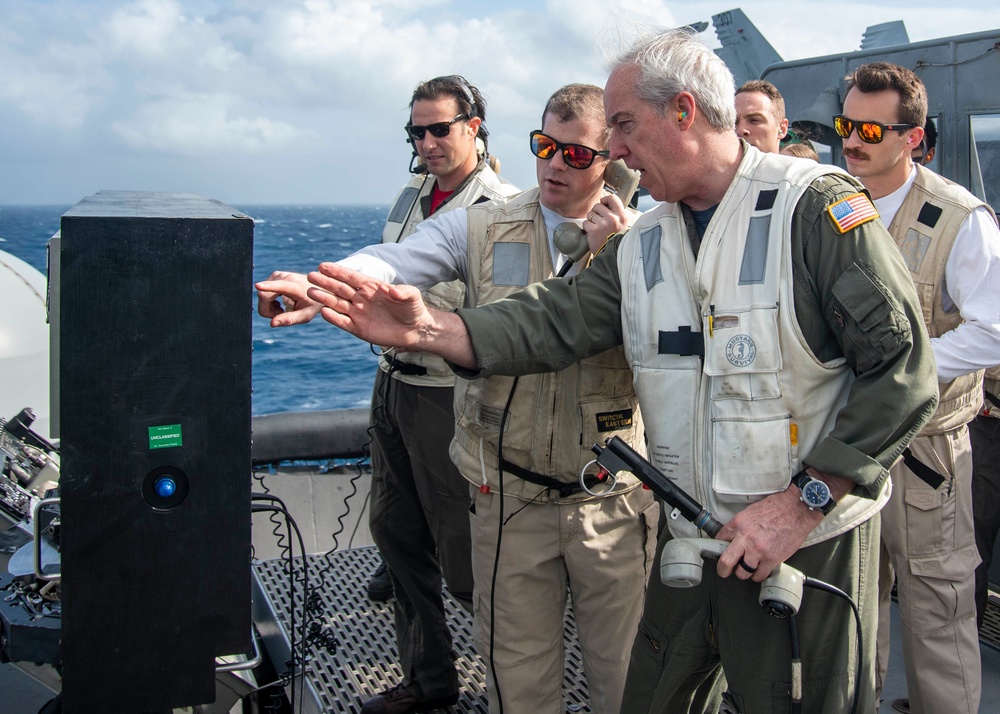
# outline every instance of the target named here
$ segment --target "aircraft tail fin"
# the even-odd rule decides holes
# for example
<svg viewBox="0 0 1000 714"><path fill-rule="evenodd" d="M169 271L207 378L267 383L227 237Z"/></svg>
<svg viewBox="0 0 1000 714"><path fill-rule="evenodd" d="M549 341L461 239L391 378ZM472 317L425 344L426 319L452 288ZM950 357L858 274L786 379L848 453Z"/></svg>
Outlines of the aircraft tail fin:
<svg viewBox="0 0 1000 714"><path fill-rule="evenodd" d="M873 49L911 43L903 21L899 20L869 26L862 37L861 50Z"/></svg>
<svg viewBox="0 0 1000 714"><path fill-rule="evenodd" d="M766 66L783 60L767 40L739 8L713 15L712 21L722 46L715 51L724 61L734 76L737 87L750 79L758 79Z"/></svg>

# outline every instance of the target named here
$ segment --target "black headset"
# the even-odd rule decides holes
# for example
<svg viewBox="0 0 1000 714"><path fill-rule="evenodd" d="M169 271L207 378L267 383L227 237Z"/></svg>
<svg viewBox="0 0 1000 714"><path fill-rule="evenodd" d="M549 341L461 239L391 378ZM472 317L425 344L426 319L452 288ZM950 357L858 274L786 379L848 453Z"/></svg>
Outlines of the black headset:
<svg viewBox="0 0 1000 714"><path fill-rule="evenodd" d="M454 86L461 90L470 106L469 118L480 117L479 106L475 99L474 94L470 86L464 78L459 75L447 75L432 79L427 83L440 83Z"/></svg>

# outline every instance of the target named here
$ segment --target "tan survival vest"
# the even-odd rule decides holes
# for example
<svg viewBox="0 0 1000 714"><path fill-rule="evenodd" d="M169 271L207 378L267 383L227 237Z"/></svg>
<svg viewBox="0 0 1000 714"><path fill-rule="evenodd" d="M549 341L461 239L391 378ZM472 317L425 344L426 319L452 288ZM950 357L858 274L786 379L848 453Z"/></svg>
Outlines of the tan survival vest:
<svg viewBox="0 0 1000 714"><path fill-rule="evenodd" d="M974 209L985 204L964 189L920 165L916 165L917 177L888 229L900 250L910 272L919 299L926 328L930 337L937 337L957 327L963 321L959 311L945 312L943 306L943 294L945 267L961 225ZM983 371L979 370L945 383L939 382L939 406L921 433L927 435L944 433L962 426L975 417L981 407L983 394Z"/></svg>
<svg viewBox="0 0 1000 714"><path fill-rule="evenodd" d="M620 347L586 359L558 372L520 376L509 408L503 439L503 461L564 483L576 483L581 470L595 457L589 447L615 434L645 453L639 442L642 428L631 374ZM545 225L535 187L507 201L474 206L469 209L469 251L467 305L473 306L494 302L530 284L555 275ZM451 458L469 482L499 490L499 428L514 381L512 377L496 376L485 379L459 380L456 385L456 433L450 449ZM533 502L574 501L590 498L584 491L562 497L558 493L514 475L508 467L504 469L503 493ZM623 473L619 488L623 493L639 485L634 476Z"/></svg>

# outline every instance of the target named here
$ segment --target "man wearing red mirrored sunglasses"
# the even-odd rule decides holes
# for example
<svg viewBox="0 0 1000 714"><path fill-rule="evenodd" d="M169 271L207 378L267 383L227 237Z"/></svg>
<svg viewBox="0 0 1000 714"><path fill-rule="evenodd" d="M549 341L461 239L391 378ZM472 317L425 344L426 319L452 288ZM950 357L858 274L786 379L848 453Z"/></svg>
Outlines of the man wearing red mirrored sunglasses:
<svg viewBox="0 0 1000 714"><path fill-rule="evenodd" d="M983 403L983 370L1000 362L1000 236L993 210L966 190L913 162L911 153L923 140L928 98L923 83L911 70L882 61L860 66L849 78L842 116L834 117L848 170L863 182L904 258L917 290L936 360L940 402L934 415L891 470L893 493L882 514L878 682L883 682L888 662L890 592L895 571L909 699L893 703L900 711L976 714L979 706L981 677L974 591L974 571L980 560L974 536L972 497L972 456L967 426Z"/></svg>

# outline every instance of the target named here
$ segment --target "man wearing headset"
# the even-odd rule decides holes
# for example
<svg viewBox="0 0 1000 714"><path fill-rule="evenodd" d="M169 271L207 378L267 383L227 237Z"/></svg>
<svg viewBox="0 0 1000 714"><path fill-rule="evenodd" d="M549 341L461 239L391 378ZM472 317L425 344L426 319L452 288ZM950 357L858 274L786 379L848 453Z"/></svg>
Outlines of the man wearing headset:
<svg viewBox="0 0 1000 714"><path fill-rule="evenodd" d="M589 690L591 712L617 714L620 706L631 642L641 612L643 592L652 559L658 510L651 494L626 474L606 497L596 497L579 487L580 473L594 457L589 447L615 434L640 448L642 431L632 379L620 347L584 359L556 372L512 379L500 377L461 383L456 387L458 423L450 454L473 489L472 538L476 587L475 636L478 652L486 661L490 712L563 713L564 611L569 586ZM467 284L467 305L486 304L567 269L570 281L580 272L580 261L570 266L554 245L555 230L566 221L584 230L591 249L599 251L609 236L626 230L633 219L618 196L605 190L608 133L599 86L574 84L554 92L542 114L542 128L531 133L529 143L536 160L537 187L505 200L481 204L428 221L403 245L369 247L341 262L383 280L417 286L457 277ZM304 298L298 283L266 282L257 285L262 295L295 293L296 303ZM588 488L598 493L607 487L590 481ZM296 321L294 312L274 319Z"/></svg>
<svg viewBox="0 0 1000 714"><path fill-rule="evenodd" d="M366 703L362 711L402 713L455 702L459 682L441 592L442 573L451 593L467 610L472 611L473 581L468 511L468 486L447 454L454 432L454 375L439 357L386 350L381 356L371 403L371 452L372 474L370 524L372 535L385 561L367 587L372 599L386 599L395 593L396 640L404 679L400 684ZM410 119L405 128L419 165L392 205L383 232L383 245L406 241L427 218L517 192L515 186L502 182L491 167L486 145L485 102L478 89L456 74L419 83L410 101ZM452 310L463 304L465 286L456 281L427 284L427 302ZM260 313L269 318L282 312L275 295L261 295ZM306 281L304 276L276 271L270 278ZM285 309L300 309L285 295Z"/></svg>
<svg viewBox="0 0 1000 714"><path fill-rule="evenodd" d="M893 702L897 710L932 714L948 712L977 713L981 686L980 655L976 619L974 571L980 560L974 533L972 495L972 457L967 424L976 417L983 402L983 369L1000 364L1000 235L993 211L973 194L912 161L911 152L922 144L928 100L924 84L913 71L884 61L859 66L849 78L842 114L834 117L848 171L862 181L903 257L915 285L937 365L939 407L891 471L893 494L883 512L878 667L880 685L887 668L890 593L895 570L909 699Z"/></svg>

